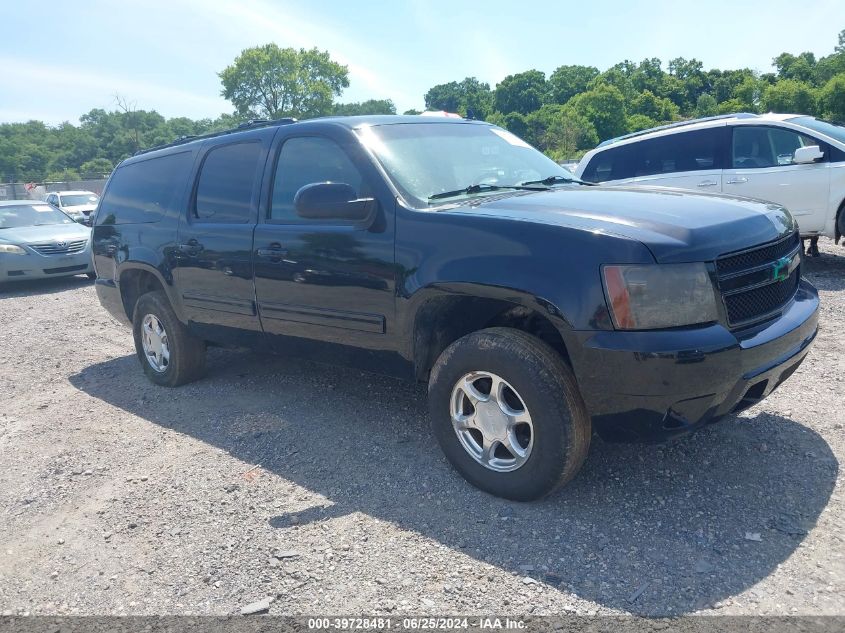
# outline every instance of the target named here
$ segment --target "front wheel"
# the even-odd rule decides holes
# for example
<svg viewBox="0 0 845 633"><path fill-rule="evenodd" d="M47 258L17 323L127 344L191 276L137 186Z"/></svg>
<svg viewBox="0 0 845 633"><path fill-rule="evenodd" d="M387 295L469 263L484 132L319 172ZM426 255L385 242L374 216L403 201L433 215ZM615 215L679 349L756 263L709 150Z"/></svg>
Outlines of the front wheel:
<svg viewBox="0 0 845 633"><path fill-rule="evenodd" d="M204 368L206 347L205 342L191 335L175 314L165 293L160 290L142 295L136 305L133 316L133 332L137 356L147 377L153 382L159 385L173 387L193 381L201 376Z"/></svg>
<svg viewBox="0 0 845 633"><path fill-rule="evenodd" d="M573 478L585 460L589 447L591 428L590 420L571 371L557 352L541 340L522 331L506 328L491 328L469 334L450 345L441 355L432 369L429 384L429 404L433 431L448 460L470 483L492 494L517 501L533 500L549 494Z"/></svg>

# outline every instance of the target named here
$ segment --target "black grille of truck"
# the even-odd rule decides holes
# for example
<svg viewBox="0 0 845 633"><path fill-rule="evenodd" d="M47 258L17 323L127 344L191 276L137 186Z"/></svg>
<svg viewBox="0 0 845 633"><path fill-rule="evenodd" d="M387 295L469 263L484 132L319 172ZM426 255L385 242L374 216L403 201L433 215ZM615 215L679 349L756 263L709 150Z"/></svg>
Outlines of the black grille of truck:
<svg viewBox="0 0 845 633"><path fill-rule="evenodd" d="M801 275L800 256L800 238L797 232L785 238L737 253L726 254L717 259L716 266L718 284L723 300L730 327L741 327L774 316L792 300L797 291ZM793 270L779 274L796 256L799 260Z"/></svg>

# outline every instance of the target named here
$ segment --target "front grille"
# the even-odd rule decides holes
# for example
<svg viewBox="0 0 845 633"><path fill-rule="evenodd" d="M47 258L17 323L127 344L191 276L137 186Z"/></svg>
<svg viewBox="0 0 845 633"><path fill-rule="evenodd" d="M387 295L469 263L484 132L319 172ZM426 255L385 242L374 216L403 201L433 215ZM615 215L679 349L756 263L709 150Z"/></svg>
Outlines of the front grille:
<svg viewBox="0 0 845 633"><path fill-rule="evenodd" d="M786 238L735 254L728 254L717 259L716 266L719 289L722 295L729 325L733 327L745 326L775 315L791 301L797 292L801 274L800 257L800 238L797 233ZM784 266L784 258L790 258L793 263L796 256L800 263L784 278L779 278L775 271L780 266Z"/></svg>
<svg viewBox="0 0 845 633"><path fill-rule="evenodd" d="M725 301L729 322L735 324L752 320L759 316L768 314L784 306L794 295L797 290L800 274L800 269L796 269L785 281L772 283L750 290L731 295L725 297Z"/></svg>
<svg viewBox="0 0 845 633"><path fill-rule="evenodd" d="M30 246L42 255L61 255L77 253L83 251L87 243L86 239L71 241L36 244Z"/></svg>
<svg viewBox="0 0 845 633"><path fill-rule="evenodd" d="M717 272L720 276L752 268L767 263L771 263L788 254L798 247L800 240L798 232L775 242L751 249L732 255L721 256L716 262Z"/></svg>

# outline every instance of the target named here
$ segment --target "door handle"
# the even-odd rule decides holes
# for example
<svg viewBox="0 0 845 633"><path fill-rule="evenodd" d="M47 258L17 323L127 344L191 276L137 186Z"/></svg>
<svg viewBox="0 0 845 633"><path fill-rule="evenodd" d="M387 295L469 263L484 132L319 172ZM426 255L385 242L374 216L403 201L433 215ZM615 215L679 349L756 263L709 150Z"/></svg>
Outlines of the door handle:
<svg viewBox="0 0 845 633"><path fill-rule="evenodd" d="M178 250L188 255L193 256L197 255L205 247L196 240L192 238L186 243L178 244Z"/></svg>
<svg viewBox="0 0 845 633"><path fill-rule="evenodd" d="M287 249L283 249L279 243L272 243L269 248L259 248L256 252L259 257L272 260L270 261L277 261L286 256L288 253Z"/></svg>
<svg viewBox="0 0 845 633"><path fill-rule="evenodd" d="M714 181L703 181L699 183L696 185L699 187L705 187L716 186L718 182Z"/></svg>
<svg viewBox="0 0 845 633"><path fill-rule="evenodd" d="M745 177L738 177L730 180L726 181L726 184L740 184L748 182L748 179Z"/></svg>

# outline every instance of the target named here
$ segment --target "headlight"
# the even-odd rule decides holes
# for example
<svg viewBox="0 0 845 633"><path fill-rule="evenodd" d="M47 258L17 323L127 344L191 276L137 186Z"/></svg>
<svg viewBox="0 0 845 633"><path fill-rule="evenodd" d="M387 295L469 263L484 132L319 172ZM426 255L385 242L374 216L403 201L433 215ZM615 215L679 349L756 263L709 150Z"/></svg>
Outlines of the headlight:
<svg viewBox="0 0 845 633"><path fill-rule="evenodd" d="M25 255L26 251L22 248L18 246L9 244L0 244L0 254Z"/></svg>
<svg viewBox="0 0 845 633"><path fill-rule="evenodd" d="M608 265L603 267L605 290L615 327L622 330L644 330L683 326L716 321L718 317L715 291L704 263L688 264L646 265Z"/></svg>

